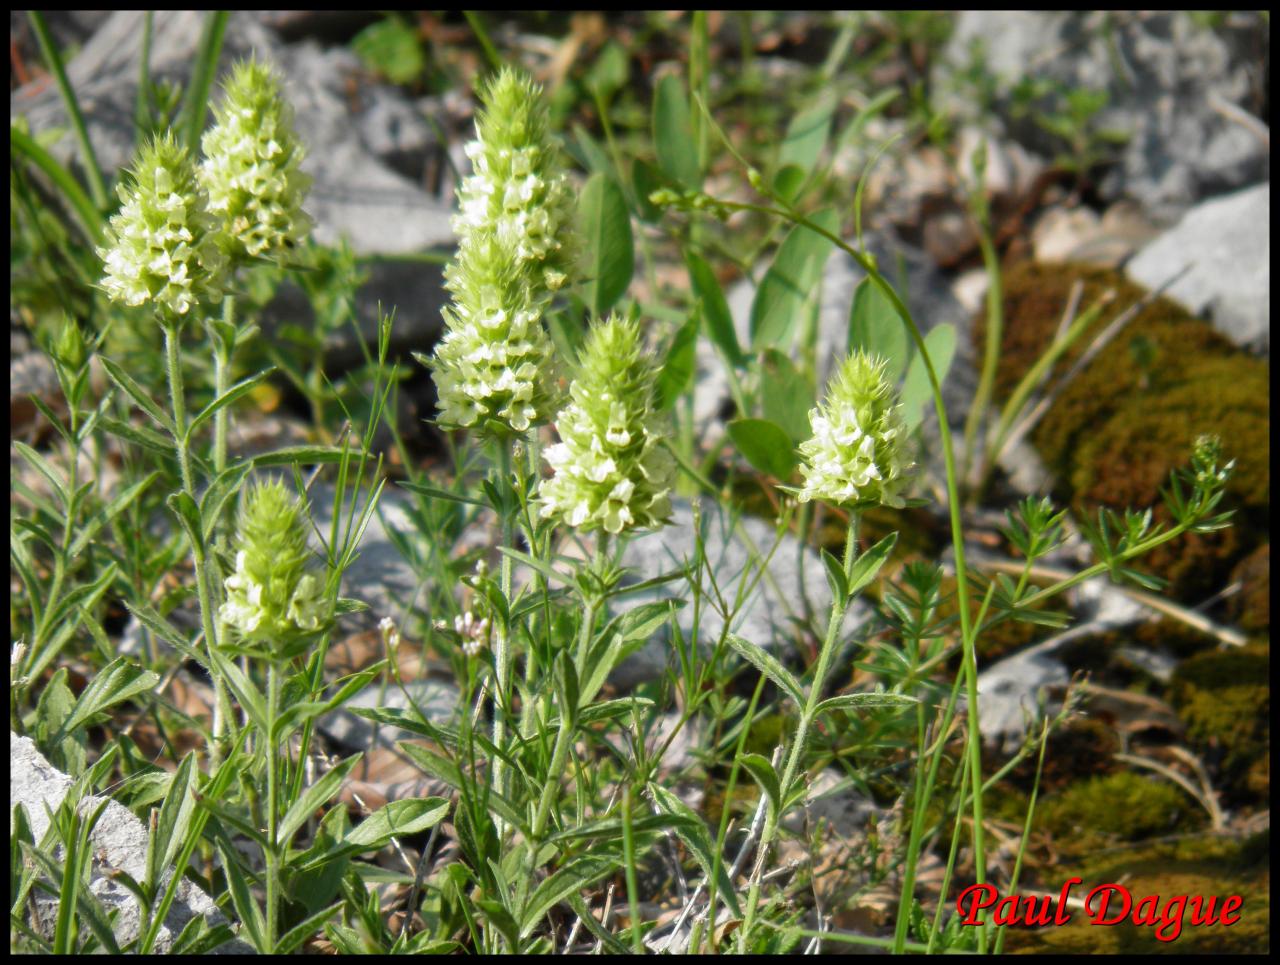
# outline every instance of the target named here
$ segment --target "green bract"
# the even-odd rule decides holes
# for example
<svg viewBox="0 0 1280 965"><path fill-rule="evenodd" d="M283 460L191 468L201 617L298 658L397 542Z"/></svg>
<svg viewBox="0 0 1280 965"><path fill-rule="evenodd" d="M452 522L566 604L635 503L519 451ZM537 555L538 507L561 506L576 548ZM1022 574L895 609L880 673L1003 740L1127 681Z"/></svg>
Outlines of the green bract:
<svg viewBox="0 0 1280 965"><path fill-rule="evenodd" d="M581 361L581 372L570 388L571 401L559 414L555 426L562 441L546 450L545 457L556 474L540 484L543 517L555 516L572 526L584 530L602 528L613 535L629 529L656 527L665 523L670 515L669 493L674 479L674 460L661 446L662 424L654 409L656 366L641 350L637 323L612 316L608 321L594 325L587 338Z"/></svg>
<svg viewBox="0 0 1280 965"><path fill-rule="evenodd" d="M224 623L236 629L244 640L266 640L277 644L298 634L318 631L327 620L321 586L315 575L306 571L312 554L307 541L307 514L302 504L278 481L259 483L242 498L237 541L236 569L225 581L227 599L219 614Z"/></svg>
<svg viewBox="0 0 1280 965"><path fill-rule="evenodd" d="M547 130L546 111L539 88L526 78L507 68L481 93L484 107L477 122L478 139L466 147L475 172L460 185L460 209L453 222L459 240L457 256L445 275L454 302L444 313L447 329L430 364L437 385L442 424L519 433L548 418L552 407L551 344L540 323L552 295L572 279L576 244L571 224L574 200L557 149Z"/></svg>
<svg viewBox="0 0 1280 965"><path fill-rule="evenodd" d="M118 213L112 216L105 235L106 245L97 252L104 262L103 288L111 299L133 307L151 303L167 319L181 319L197 302L220 299L226 261L219 247L218 221L209 213L207 197L186 150L167 133L141 148L132 168L130 182L116 188L122 204Z"/></svg>
<svg viewBox="0 0 1280 965"><path fill-rule="evenodd" d="M895 389L884 376L885 362L860 350L849 356L828 385L825 402L809 412L813 436L799 447L803 460L800 467L806 483L798 494L799 500L821 499L834 504L882 504L898 508L905 504L900 494L912 466L907 455L908 433L902 419Z"/></svg>
<svg viewBox="0 0 1280 965"><path fill-rule="evenodd" d="M223 219L228 247L234 255L258 256L279 253L302 242L313 224L301 207L312 179L298 169L305 152L293 128L292 108L280 98L278 78L270 68L253 60L235 65L223 99L213 110L218 123L203 136L202 146L205 157L200 174L210 198L210 210Z"/></svg>

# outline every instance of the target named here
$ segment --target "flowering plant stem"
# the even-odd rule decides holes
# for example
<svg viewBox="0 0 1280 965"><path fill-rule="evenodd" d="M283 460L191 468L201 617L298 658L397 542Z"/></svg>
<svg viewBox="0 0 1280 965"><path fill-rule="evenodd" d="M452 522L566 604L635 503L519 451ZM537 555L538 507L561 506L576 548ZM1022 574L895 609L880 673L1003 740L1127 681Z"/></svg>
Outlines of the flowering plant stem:
<svg viewBox="0 0 1280 965"><path fill-rule="evenodd" d="M186 423L186 413L180 354L180 331L175 325L166 323L162 326L165 334L168 378L173 416L174 441L179 463L184 492L198 505L198 499L193 480ZM218 641L215 630L214 616L216 609L211 587L219 582L216 566L211 570L200 533L186 530L191 544L202 628L211 671L216 665L215 652ZM227 699L221 676L213 671L212 676L215 688L214 736L209 753L211 765L217 768L221 755L218 739L220 735L221 710Z"/></svg>
<svg viewBox="0 0 1280 965"><path fill-rule="evenodd" d="M504 744L507 725L506 710L511 684L510 675L510 627L495 614L496 629L494 651L494 666L495 670L493 744L501 751ZM499 439L494 442L497 452L499 489L504 490L512 486L512 442L508 439ZM505 504L501 509L501 547L514 549L514 507ZM511 602L512 558L504 552L501 559L500 580L501 594L509 607ZM505 769L500 755L495 758L493 766L493 785L499 794L505 794Z"/></svg>
<svg viewBox="0 0 1280 965"><path fill-rule="evenodd" d="M905 303L880 272L872 260L849 244L841 237L793 210L777 207L712 199L726 210L748 210L787 220L827 239L855 260L892 306L906 327L925 367L934 404L945 463L948 504L956 571L957 605L961 633L969 728L967 747L973 793L972 798L973 835L976 883L985 884L985 839L983 825L981 762L981 737L979 727L976 652L976 627L970 613L969 585L964 547L959 481L951 432L936 370L920 330ZM987 939L985 928L978 931L979 952L986 953ZM745 949L746 934L749 929L744 927L741 947ZM759 893L757 883L752 891ZM745 924L750 925L750 914Z"/></svg>
<svg viewBox="0 0 1280 965"><path fill-rule="evenodd" d="M740 954L748 951L748 940L758 906L765 864L794 781L800 769L809 732L821 701L825 679L829 671L849 601L848 596L840 595L834 600L826 636L818 656L816 668L788 755L780 783L780 801L768 810L759 843L740 935ZM850 512L843 563L846 579L850 578L856 553L858 515L856 510Z"/></svg>
<svg viewBox="0 0 1280 965"><path fill-rule="evenodd" d="M272 661L268 668L268 705L265 756L268 806L265 856L266 874L266 950L274 950L277 941L278 919L278 908L280 896L280 868L281 848L278 839L278 819L279 815L277 741L276 723L279 712L280 684L280 672L276 662Z"/></svg>
<svg viewBox="0 0 1280 965"><path fill-rule="evenodd" d="M214 325L208 325L211 343L214 348L215 374L215 398L221 398L229 387L231 367L231 354L234 346L235 304L234 296L226 295L223 300L223 326L221 331ZM224 705L227 699L221 676L214 674L215 694L212 728L213 739L210 757L211 766L216 768L219 762L221 742L225 728L226 715ZM224 405L214 414L214 478L218 477L226 467L228 410ZM215 530L218 548L222 550L224 538L222 528L218 526Z"/></svg>

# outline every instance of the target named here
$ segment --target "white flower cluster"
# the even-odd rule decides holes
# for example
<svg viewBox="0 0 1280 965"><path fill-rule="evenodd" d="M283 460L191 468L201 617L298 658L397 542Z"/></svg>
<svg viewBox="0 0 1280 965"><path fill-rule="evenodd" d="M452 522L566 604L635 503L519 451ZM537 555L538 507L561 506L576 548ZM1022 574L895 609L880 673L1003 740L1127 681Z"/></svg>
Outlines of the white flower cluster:
<svg viewBox="0 0 1280 965"><path fill-rule="evenodd" d="M908 458L908 435L894 389L884 377L884 362L859 351L850 356L830 383L825 402L809 414L814 436L799 446L803 461L800 467L806 483L797 495L801 502L819 498L838 505L877 503L893 507L906 505L901 494L912 466Z"/></svg>
<svg viewBox="0 0 1280 965"><path fill-rule="evenodd" d="M653 407L655 364L641 351L638 325L615 316L592 327L583 352L581 372L570 388L571 401L557 416L556 429L562 441L546 449L545 457L555 474L541 483L542 517L558 517L572 527L589 530L600 527L612 535L631 529L661 526L670 515L669 493L674 479L674 460L662 447L663 426Z"/></svg>
<svg viewBox="0 0 1280 965"><path fill-rule="evenodd" d="M122 207L111 218L105 234L105 246L97 251L104 263L103 288L110 299L135 307L152 303L167 320L184 317L200 300L213 301L220 298L226 261L218 246L219 229L217 221L208 211L206 194L197 182L195 171L186 151L167 133L142 148L131 171L133 184L117 187Z"/></svg>
<svg viewBox="0 0 1280 965"><path fill-rule="evenodd" d="M251 637L270 619L269 608L264 605L264 583L256 581L248 570L246 551L237 552L235 573L224 580L228 598L219 611L220 620L235 628L246 638ZM323 621L324 607L318 583L313 575L307 574L300 578L288 600L284 620L300 631L310 632L319 629Z"/></svg>
<svg viewBox="0 0 1280 965"><path fill-rule="evenodd" d="M301 206L312 179L298 169L305 152L293 129L292 111L279 95L279 80L270 68L253 60L236 64L222 102L213 109L218 123L203 136L202 147L206 158L200 172L210 199L210 210L222 218L229 246L235 253L256 256L279 253L300 243L313 225Z"/></svg>
<svg viewBox="0 0 1280 965"><path fill-rule="evenodd" d="M561 236L572 213L571 189L567 176L561 172L549 175L542 173L547 165L548 148L541 146L490 149L482 140L468 142L465 151L473 166L473 174L464 180L460 189L460 210L453 220L454 229L460 236L491 229L495 239L503 248L513 253L519 263L542 269L542 283L550 293L559 290L567 280L567 274L558 268L555 256L565 246Z"/></svg>
<svg viewBox="0 0 1280 965"><path fill-rule="evenodd" d="M460 209L453 222L459 240L457 257L446 270L446 285L454 297L444 313L447 329L429 362L436 382L441 425L474 427L497 434L520 434L548 417L552 409L552 345L542 326L542 316L554 293L570 281L577 244L572 230L573 196L556 147L549 134L540 88L509 68L498 74L482 94L484 107L477 122L478 139L466 147L474 171L460 186Z"/></svg>
<svg viewBox="0 0 1280 965"><path fill-rule="evenodd" d="M488 295L479 294L481 304L492 299L491 303L470 314L469 324L461 324L458 316L446 309L446 317L455 323L437 346L434 370L442 422L447 425L482 426L491 419L519 434L543 419L546 395L545 372L552 347L541 325L541 311L530 307L504 308L497 289L490 289Z"/></svg>

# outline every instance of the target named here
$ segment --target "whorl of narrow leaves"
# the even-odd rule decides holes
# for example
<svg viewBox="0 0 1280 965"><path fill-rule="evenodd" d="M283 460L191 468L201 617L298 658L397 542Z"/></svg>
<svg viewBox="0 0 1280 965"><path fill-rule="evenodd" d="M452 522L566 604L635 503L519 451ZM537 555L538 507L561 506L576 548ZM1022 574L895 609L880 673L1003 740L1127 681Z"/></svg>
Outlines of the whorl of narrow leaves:
<svg viewBox="0 0 1280 965"><path fill-rule="evenodd" d="M885 375L885 361L859 350L849 356L829 384L825 401L809 413L813 436L799 447L805 484L798 494L799 500L821 499L837 505L880 504L899 508L905 504L900 494L913 467L909 460L908 437L896 391Z"/></svg>
<svg viewBox="0 0 1280 965"><path fill-rule="evenodd" d="M559 414L555 423L561 442L546 450L545 456L555 474L541 484L542 516L559 518L570 525L583 530L602 528L613 535L631 529L663 526L670 514L669 494L674 480L674 461L661 445L664 426L654 408L656 367L652 359L641 350L637 323L614 316L591 327L581 358L581 371L570 387L570 401Z"/></svg>
<svg viewBox="0 0 1280 965"><path fill-rule="evenodd" d="M238 631L244 640L266 640L277 644L300 633L318 631L326 619L321 583L306 569L313 555L307 540L307 514L304 506L278 480L258 484L242 497L236 548L236 570L225 582L227 598L220 611L221 620Z"/></svg>
<svg viewBox="0 0 1280 965"><path fill-rule="evenodd" d="M268 66L252 60L235 65L221 102L213 108L217 123L203 137L202 146L205 157L200 173L210 197L210 210L223 219L226 242L233 255L260 256L278 254L304 241L313 223L301 208L312 179L298 168L306 153L293 128L292 108L281 99L278 76Z"/></svg>
<svg viewBox="0 0 1280 965"><path fill-rule="evenodd" d="M110 299L133 307L151 304L167 323L183 319L197 303L220 299L226 263L219 246L220 227L209 211L207 194L197 179L196 170L185 149L168 133L141 147L128 176L117 188L122 207L111 218L105 234L106 245L97 251L104 263L103 287Z"/></svg>
<svg viewBox="0 0 1280 965"><path fill-rule="evenodd" d="M477 122L478 139L466 146L474 171L460 186L460 209L453 222L459 240L457 256L446 272L446 284L454 299L444 314L448 328L430 363L438 391L441 424L521 434L532 425L546 421L552 408L551 344L541 325L542 315L555 292L572 280L577 243L572 226L573 198L557 147L547 132L546 108L539 88L517 72L505 68L482 93L483 108Z"/></svg>

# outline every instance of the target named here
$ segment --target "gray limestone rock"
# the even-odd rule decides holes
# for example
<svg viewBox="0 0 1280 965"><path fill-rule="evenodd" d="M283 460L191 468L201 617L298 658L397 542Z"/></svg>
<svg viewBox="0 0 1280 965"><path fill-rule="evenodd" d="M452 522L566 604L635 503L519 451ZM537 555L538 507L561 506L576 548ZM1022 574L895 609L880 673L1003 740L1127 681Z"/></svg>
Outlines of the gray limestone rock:
<svg viewBox="0 0 1280 965"><path fill-rule="evenodd" d="M974 43L982 45L987 70L998 77L1005 91L1024 78L1056 81L1068 87L1107 91L1109 104L1095 117L1095 128L1125 132L1129 140L1116 150L1118 161L1100 187L1105 198L1129 197L1142 203L1153 216L1169 222L1202 198L1257 182L1268 172L1269 150L1264 124L1255 117L1265 92L1264 68L1270 43L1256 13L1231 13L1215 26L1182 11L1068 11L963 11L957 15L954 31L934 72L941 111L978 121L975 99L949 82L957 70L969 66ZM1048 157L1062 152L1065 142L1050 135L1029 116L1015 116L1007 96L995 105L998 119L1021 144Z"/></svg>
<svg viewBox="0 0 1280 965"><path fill-rule="evenodd" d="M1164 293L1193 312L1209 316L1215 327L1237 345L1269 354L1270 282L1270 182L1203 202L1187 212L1181 221L1145 246L1125 267L1130 279L1149 288L1160 286L1189 263L1192 267Z"/></svg>
<svg viewBox="0 0 1280 965"><path fill-rule="evenodd" d="M117 942L122 946L140 937L141 913L133 894L109 874L115 868L142 882L145 876L148 833L142 822L121 804L110 800L90 835L93 857L88 888L109 914L116 913L113 930ZM50 826L46 807L55 812L75 782L48 763L31 739L11 733L11 789L10 814L19 803L24 807L37 845ZM176 937L195 916L203 916L211 926L227 922L210 897L185 878L178 885L176 897L160 931L155 950L162 955L170 950ZM40 924L48 924L51 933L58 903L50 897L36 897ZM252 953L253 949L237 939L222 945L216 952L241 954ZM87 796L77 805L81 814L88 814L102 802L101 797Z"/></svg>
<svg viewBox="0 0 1280 965"><path fill-rule="evenodd" d="M321 719L319 726L330 737L351 750L366 750L376 745L394 748L397 741L414 739L421 736L402 728L376 723L350 711L355 708L407 709L411 705L435 723L448 723L458 713L461 693L452 682L431 678L404 682L404 690L396 686L372 686L362 690L344 704L342 709L334 712Z"/></svg>
<svg viewBox="0 0 1280 965"><path fill-rule="evenodd" d="M823 633L831 599L823 565L817 554L786 533L771 558L765 573L732 616L730 627L736 634L778 655L787 655L802 635ZM731 610L742 579L753 580L760 568L751 562L753 554L767 555L775 542L774 527L763 520L742 516L735 527L733 517L715 505L703 504L701 526L707 562L700 585L704 598L697 641L705 654L718 638L726 619L714 604L713 582ZM675 500L672 525L630 541L623 556L628 582L641 582L675 570L692 558L696 550L693 506L685 500ZM622 690L660 676L666 666L677 659L665 634L659 634L615 669L610 681ZM666 585L623 596L617 605L620 610L667 597L689 598L691 590L682 577ZM845 634L850 634L870 618L870 607L857 600L846 615ZM677 621L687 642L692 636L694 609L692 601L677 612Z"/></svg>
<svg viewBox="0 0 1280 965"><path fill-rule="evenodd" d="M453 243L447 208L381 162L353 135L360 123L344 87L360 73L359 61L342 47L323 50L314 41L286 47L252 14L238 13L229 18L219 65L219 77L236 59L253 53L278 65L285 77L285 93L296 112L296 127L309 152L303 167L315 179L307 209L317 222L315 237L329 244L346 235L358 254L405 254ZM140 11L118 11L108 18L66 69L78 98L98 160L108 175L129 163L134 144L133 112L136 98L143 16ZM152 78L187 82L205 17L198 11L157 11L154 17L151 63ZM25 116L33 133L67 125L65 110L55 85L43 80L24 86L11 94L11 114ZM68 133L50 148L59 159L80 164L75 141ZM392 95L385 90L378 95L384 101Z"/></svg>

